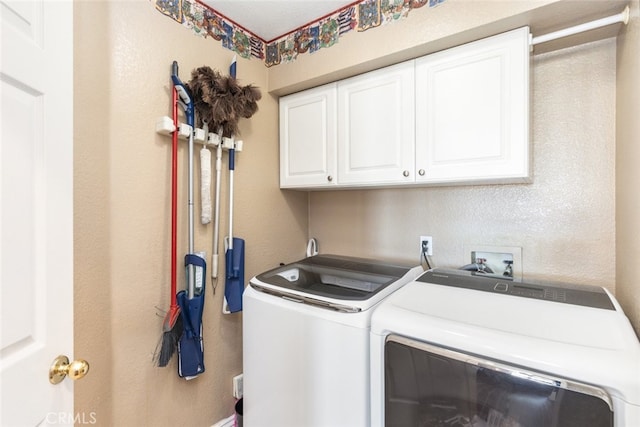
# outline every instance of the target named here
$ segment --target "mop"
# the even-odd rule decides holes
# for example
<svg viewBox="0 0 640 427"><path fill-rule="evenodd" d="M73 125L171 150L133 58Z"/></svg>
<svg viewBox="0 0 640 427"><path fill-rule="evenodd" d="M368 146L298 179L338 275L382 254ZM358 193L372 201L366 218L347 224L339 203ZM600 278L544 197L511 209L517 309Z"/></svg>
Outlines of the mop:
<svg viewBox="0 0 640 427"><path fill-rule="evenodd" d="M180 291L177 295L177 301L181 309L184 331L178 343L178 354L179 358L178 369L179 376L187 379L191 379L204 372L202 329L202 318L204 302L206 269L206 265L203 258L194 253L194 221L193 198L193 170L194 140L193 133L195 122L194 118L195 113L193 100L186 87L179 78L176 71L172 78L180 99L180 104L184 109L188 124L191 128L188 146L188 221L189 244L188 253L185 257L184 264L186 268L187 284L187 290Z"/></svg>
<svg viewBox="0 0 640 427"><path fill-rule="evenodd" d="M223 313L234 313L242 310L242 295L244 288L244 239L233 237L233 209L235 157L235 141L232 135L229 153L229 234L225 239L225 245L226 249L225 258L226 276L223 306ZM234 55L230 68L230 77L235 80L236 78L236 56Z"/></svg>

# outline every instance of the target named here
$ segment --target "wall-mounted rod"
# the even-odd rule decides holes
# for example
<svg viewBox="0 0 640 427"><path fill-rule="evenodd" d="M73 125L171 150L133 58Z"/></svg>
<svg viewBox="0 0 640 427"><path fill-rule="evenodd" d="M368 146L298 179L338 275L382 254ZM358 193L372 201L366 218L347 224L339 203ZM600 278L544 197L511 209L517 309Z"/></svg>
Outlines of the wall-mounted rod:
<svg viewBox="0 0 640 427"><path fill-rule="evenodd" d="M629 19L629 8L627 5L621 13L582 24L532 38L531 43L532 46L565 37L591 30L618 23L622 22L622 23L627 24Z"/></svg>

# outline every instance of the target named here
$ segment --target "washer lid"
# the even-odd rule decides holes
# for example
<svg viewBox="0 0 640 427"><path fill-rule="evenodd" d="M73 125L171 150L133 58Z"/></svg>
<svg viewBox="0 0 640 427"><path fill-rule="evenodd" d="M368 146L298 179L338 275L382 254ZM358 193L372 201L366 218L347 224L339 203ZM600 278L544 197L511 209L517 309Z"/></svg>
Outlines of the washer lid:
<svg viewBox="0 0 640 427"><path fill-rule="evenodd" d="M255 277L260 281L273 286L316 296L341 300L360 301L368 300L410 272L412 267L389 263L384 261L335 255L317 255L286 265L265 272Z"/></svg>

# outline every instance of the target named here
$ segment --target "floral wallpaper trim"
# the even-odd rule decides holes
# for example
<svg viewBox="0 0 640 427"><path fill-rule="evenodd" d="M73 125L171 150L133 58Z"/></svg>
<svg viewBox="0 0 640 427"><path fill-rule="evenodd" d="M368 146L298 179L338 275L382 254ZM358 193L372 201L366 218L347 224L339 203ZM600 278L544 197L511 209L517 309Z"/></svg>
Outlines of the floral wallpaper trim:
<svg viewBox="0 0 640 427"><path fill-rule="evenodd" d="M235 52L240 56L248 59L252 57L264 60L264 44L266 42L245 29L219 14L214 10L194 0L151 0L155 5L156 9L160 12L193 31L197 35L205 38L210 37L221 42L224 47Z"/></svg>
<svg viewBox="0 0 640 427"><path fill-rule="evenodd" d="M321 49L333 46L343 34L353 30L360 32L406 18L411 10L425 6L432 7L436 6L446 0L364 0L346 7L268 43L209 7L200 3L196 0L151 0L158 11L189 28L198 36L209 37L221 42L224 47L233 51L242 57L248 59L253 57L264 61L267 67L294 61L300 54L313 53Z"/></svg>

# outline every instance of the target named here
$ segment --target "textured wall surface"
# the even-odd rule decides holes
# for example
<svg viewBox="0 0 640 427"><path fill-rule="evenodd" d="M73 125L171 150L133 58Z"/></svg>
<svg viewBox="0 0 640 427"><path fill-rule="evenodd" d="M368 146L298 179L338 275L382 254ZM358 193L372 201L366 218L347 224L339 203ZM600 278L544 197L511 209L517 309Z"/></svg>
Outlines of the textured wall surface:
<svg viewBox="0 0 640 427"><path fill-rule="evenodd" d="M609 39L558 51L534 56L532 67L532 112L533 180L531 184L317 192L310 194L310 235L318 238L322 251L406 260L418 263L418 235L434 236L434 261L437 266L459 267L469 262L469 254L464 253L465 246L474 244L522 247L524 277L601 285L613 291L615 287L615 135L616 40Z"/></svg>
<svg viewBox="0 0 640 427"><path fill-rule="evenodd" d="M638 279L636 263L640 252L640 192L637 188L640 178L640 100L640 2L636 0L631 2L631 19L618 41L618 72L616 113L617 117L617 150L616 163L617 181L616 190L617 258L617 295L626 313L635 327L636 333L640 335L640 283Z"/></svg>
<svg viewBox="0 0 640 427"><path fill-rule="evenodd" d="M76 385L76 412L95 413L99 426L208 426L233 413L231 377L242 372L242 314L222 315L223 273L215 293L209 280L204 315L205 374L189 382L177 377L175 356L168 368L155 368L151 357L162 332L162 320L155 312L168 309L170 294L170 137L155 134L156 117L171 115L169 85L172 60L179 61L181 79L189 81L191 70L205 64L226 73L233 54L212 40L198 38L188 29L155 11L149 1L121 2L75 2L75 218L75 353L91 362L91 373ZM246 278L284 262L303 257L307 231L307 195L303 193L281 193L278 188L277 101L265 92L267 70L260 61L238 60L238 78L244 84L252 83L264 89L258 113L240 124L245 150L236 157L234 235L246 239ZM180 148L178 258L179 264L187 250L187 148L184 142ZM213 227L199 224L199 181L196 177L196 218L195 249L211 255ZM221 236L227 235L228 201L227 159L224 155ZM178 265L178 289L184 288L184 268ZM194 162L199 171L199 155Z"/></svg>

